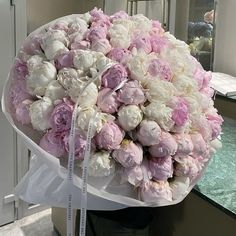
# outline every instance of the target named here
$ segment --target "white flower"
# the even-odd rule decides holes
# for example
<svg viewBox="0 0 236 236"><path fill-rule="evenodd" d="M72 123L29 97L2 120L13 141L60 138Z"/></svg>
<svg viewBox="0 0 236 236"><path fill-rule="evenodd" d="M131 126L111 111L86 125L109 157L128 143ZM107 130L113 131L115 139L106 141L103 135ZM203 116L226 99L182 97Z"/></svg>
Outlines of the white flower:
<svg viewBox="0 0 236 236"><path fill-rule="evenodd" d="M77 83L76 82L79 78L78 72L75 69L71 68L64 68L60 70L57 77L58 82L67 90L68 90L73 87L73 83Z"/></svg>
<svg viewBox="0 0 236 236"><path fill-rule="evenodd" d="M35 68L37 66L41 64L42 64L42 62L47 58L45 58L40 55L33 55L35 56L31 56L27 61L27 67L29 72L31 73Z"/></svg>
<svg viewBox="0 0 236 236"><path fill-rule="evenodd" d="M53 104L50 98L44 97L43 98L39 100L32 103L29 110L30 110L30 116L32 125L34 129L41 131L43 131L49 128L50 128L49 119L53 110Z"/></svg>
<svg viewBox="0 0 236 236"><path fill-rule="evenodd" d="M129 31L124 25L120 24L115 24L109 29L108 34L110 38L110 42L113 47L128 48L130 46L131 40L130 32Z"/></svg>
<svg viewBox="0 0 236 236"><path fill-rule="evenodd" d="M76 36L80 35L84 35L87 30L88 26L86 21L83 19L79 17L76 17L73 22L69 24L68 37L69 35L70 41L73 41Z"/></svg>
<svg viewBox="0 0 236 236"><path fill-rule="evenodd" d="M143 115L142 112L138 106L134 105L129 105L121 108L118 112L118 120L121 126L125 131L129 131L135 129L139 124L142 120Z"/></svg>
<svg viewBox="0 0 236 236"><path fill-rule="evenodd" d="M165 105L164 103L160 102L152 102L147 106L143 108L144 114L151 120L153 120L157 122L161 128L165 130L166 131L170 131L173 127L175 123L174 122L172 119L172 112L173 110Z"/></svg>
<svg viewBox="0 0 236 236"><path fill-rule="evenodd" d="M66 33L62 30L50 30L45 33L42 41L43 41L41 46L45 51L45 49L48 45L52 45L50 44L55 41L59 41L65 45L66 46L68 45L68 41L69 43L67 36L66 38Z"/></svg>
<svg viewBox="0 0 236 236"><path fill-rule="evenodd" d="M27 88L30 93L34 95L44 96L46 89L48 85L51 81L56 79L57 71L53 64L45 61L35 67L34 68L29 74L29 75L27 78Z"/></svg>
<svg viewBox="0 0 236 236"><path fill-rule="evenodd" d="M84 90L84 88L87 83L88 82L80 81L73 81L73 85L68 91L68 93L71 98L75 103L79 97L79 104L81 108L85 108L90 107L96 104L97 100L98 92L97 85L96 87L95 83L90 83Z"/></svg>
<svg viewBox="0 0 236 236"><path fill-rule="evenodd" d="M104 151L93 153L89 161L88 174L89 176L100 177L108 176L114 173L115 171L115 164L114 160L111 159L109 152Z"/></svg>
<svg viewBox="0 0 236 236"><path fill-rule="evenodd" d="M59 55L69 51L69 49L61 42L56 40L46 44L44 50L45 54L47 58L47 59L52 60L54 60L55 57L59 56Z"/></svg>
<svg viewBox="0 0 236 236"><path fill-rule="evenodd" d="M198 87L197 82L190 77L186 76L182 74L180 74L176 76L175 75L172 81L173 84L180 93L185 94L193 94L197 92L198 91Z"/></svg>
<svg viewBox="0 0 236 236"><path fill-rule="evenodd" d="M141 14L138 14L131 16L131 18L130 18L134 25L134 30L138 30L142 32L142 33L149 32L151 30L152 26L152 21L148 19L148 18Z"/></svg>
<svg viewBox="0 0 236 236"><path fill-rule="evenodd" d="M152 79L148 81L147 82L147 88L148 90L146 94L147 97L150 102L159 101L166 102L168 101L177 94L178 91L175 88L172 83L158 79Z"/></svg>
<svg viewBox="0 0 236 236"><path fill-rule="evenodd" d="M148 69L147 56L145 53L141 52L139 52L130 59L128 63L128 67L130 71L132 80L133 79L135 79L139 81L144 85L147 79L147 73Z"/></svg>
<svg viewBox="0 0 236 236"><path fill-rule="evenodd" d="M77 69L86 71L90 69L89 68L93 67L93 65L96 61L96 58L93 52L92 54L91 51L80 50L76 50L73 62L75 66Z"/></svg>
<svg viewBox="0 0 236 236"><path fill-rule="evenodd" d="M110 51L112 48L108 40L106 39L100 39L95 41L94 41L91 46L91 50L92 50L103 53L105 56L109 51L110 53Z"/></svg>
<svg viewBox="0 0 236 236"><path fill-rule="evenodd" d="M83 14L79 17L83 20L88 24L90 21L92 16L91 16L89 12L87 12Z"/></svg>
<svg viewBox="0 0 236 236"><path fill-rule="evenodd" d="M97 53L96 56L96 61L95 68L99 71L103 70L108 64L112 62L112 60L108 58L101 53Z"/></svg>
<svg viewBox="0 0 236 236"><path fill-rule="evenodd" d="M85 108L79 111L77 119L77 124L79 129L86 134L86 133L88 130L88 128L90 120L93 116L95 111L92 107L87 107L89 108ZM105 123L109 121L115 120L115 118L109 114L99 112L95 114L97 115L93 121L93 127L94 127L92 135L94 136L96 132L98 133L102 128Z"/></svg>
<svg viewBox="0 0 236 236"><path fill-rule="evenodd" d="M49 97L53 102L59 100L60 100L66 96L65 90L61 84L56 80L54 80L49 83L47 88L46 89L45 93L45 97Z"/></svg>
<svg viewBox="0 0 236 236"><path fill-rule="evenodd" d="M194 93L184 96L184 98L187 102L188 110L189 110L190 116L192 116L202 113L202 110L201 105L199 99L200 101L200 97L198 92L195 93L193 94Z"/></svg>
<svg viewBox="0 0 236 236"><path fill-rule="evenodd" d="M180 199L180 198L184 196L188 193L188 189L190 185L190 179L187 177L180 176L182 177L175 176L174 181L170 182L170 186L172 191L172 196L174 200Z"/></svg>

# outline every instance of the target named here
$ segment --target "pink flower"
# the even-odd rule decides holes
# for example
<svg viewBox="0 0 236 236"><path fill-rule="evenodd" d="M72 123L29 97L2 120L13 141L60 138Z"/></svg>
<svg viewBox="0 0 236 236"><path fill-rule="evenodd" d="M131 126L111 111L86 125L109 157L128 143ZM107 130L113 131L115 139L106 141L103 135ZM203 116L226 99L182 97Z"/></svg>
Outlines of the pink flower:
<svg viewBox="0 0 236 236"><path fill-rule="evenodd" d="M118 100L126 105L136 105L143 104L145 101L146 99L143 90L139 84L138 81L134 80L136 81L130 81L125 84L118 92Z"/></svg>
<svg viewBox="0 0 236 236"><path fill-rule="evenodd" d="M158 76L160 79L168 81L171 81L173 74L170 67L169 63L163 60L159 59L152 59L150 62L148 69L149 74L154 77Z"/></svg>
<svg viewBox="0 0 236 236"><path fill-rule="evenodd" d="M223 122L223 120L221 116L216 113L216 114L212 115L214 114L207 114L206 117L208 121L212 131L212 139L213 139L217 138L220 134L221 130L221 126Z"/></svg>
<svg viewBox="0 0 236 236"><path fill-rule="evenodd" d="M179 97L174 97L170 102L168 105L169 107L173 109L172 115L172 119L178 127L179 126L184 126L186 123L188 119L189 115L188 107L187 102L183 99Z"/></svg>
<svg viewBox="0 0 236 236"><path fill-rule="evenodd" d="M47 152L56 157L61 157L65 155L66 153L66 152L63 140L65 133L60 133L52 131L54 130L49 130L42 138L40 141L39 146Z"/></svg>
<svg viewBox="0 0 236 236"><path fill-rule="evenodd" d="M29 109L30 105L34 102L31 100L27 100L29 99L25 100L19 103L17 107L16 106L15 116L16 114L16 119L20 122L22 123L20 124L26 125L31 123L31 119L29 113Z"/></svg>
<svg viewBox="0 0 236 236"><path fill-rule="evenodd" d="M116 92L112 92L112 90L108 88L105 88L99 91L97 101L97 106L104 112L106 112L112 114L116 112L121 104L118 100Z"/></svg>
<svg viewBox="0 0 236 236"><path fill-rule="evenodd" d="M73 110L73 105L68 102L69 101L64 100L64 101L55 106L50 118L50 124L52 128L55 132L60 132L64 131L69 130L71 126L71 122Z"/></svg>
<svg viewBox="0 0 236 236"><path fill-rule="evenodd" d="M56 58L55 63L56 68L59 70L65 67L73 67L74 52L72 51L68 51L68 52L61 54Z"/></svg>
<svg viewBox="0 0 236 236"><path fill-rule="evenodd" d="M32 97L27 91L26 84L26 80L18 80L14 79L12 82L10 90L10 95L9 97L10 101L15 108L23 101L27 99L32 99Z"/></svg>
<svg viewBox="0 0 236 236"><path fill-rule="evenodd" d="M87 34L87 39L92 42L96 41L100 39L106 39L106 37L107 33L105 29L101 27L94 27L90 29Z"/></svg>
<svg viewBox="0 0 236 236"><path fill-rule="evenodd" d="M95 137L96 143L100 149L111 150L118 148L120 144L124 137L124 131L120 129L118 125L117 125L113 122L109 122L105 124L101 130Z"/></svg>
<svg viewBox="0 0 236 236"><path fill-rule="evenodd" d="M68 31L68 24L67 23L62 21L59 21L57 22L51 26L50 25L49 30L58 30L62 31L62 30L66 32Z"/></svg>
<svg viewBox="0 0 236 236"><path fill-rule="evenodd" d="M156 20L152 20L152 27L153 27L150 33L150 35L159 35L164 33L165 32L163 28L162 27L160 22Z"/></svg>
<svg viewBox="0 0 236 236"><path fill-rule="evenodd" d="M85 50L90 48L90 42L85 40L84 40L77 42L78 41L74 41L70 46L71 50L73 50L80 49Z"/></svg>
<svg viewBox="0 0 236 236"><path fill-rule="evenodd" d="M91 50L103 53L105 55L110 52L110 51L112 48L109 41L105 38L101 39L99 39L95 41L92 42L91 46Z"/></svg>
<svg viewBox="0 0 236 236"><path fill-rule="evenodd" d="M101 9L94 8L91 12L90 10L90 15L92 16L92 20L90 21L95 22L99 22L101 26L102 23L107 26L110 26L111 22L110 24L109 16L106 15L106 13L105 15ZM93 23L91 27L94 27Z"/></svg>
<svg viewBox="0 0 236 236"><path fill-rule="evenodd" d="M125 68L120 64L116 64L107 70L102 76L102 86L107 87L112 89L119 85L120 83L126 79L127 79L127 73Z"/></svg>
<svg viewBox="0 0 236 236"><path fill-rule="evenodd" d="M151 146L150 146L149 150L150 154L154 157L162 157L171 156L175 154L177 150L178 146L174 138L170 133L166 132L162 132L161 136L160 141L158 144Z"/></svg>
<svg viewBox="0 0 236 236"><path fill-rule="evenodd" d="M23 45L23 51L28 54L31 55L40 54L44 53L42 51L41 45L42 41L42 36L40 35L32 35L34 36L29 36L25 41Z"/></svg>
<svg viewBox="0 0 236 236"><path fill-rule="evenodd" d="M153 53L154 52L159 53L165 48L168 46L168 42L167 39L163 38L165 37L156 36L152 36L150 39L150 41Z"/></svg>
<svg viewBox="0 0 236 236"><path fill-rule="evenodd" d="M129 15L124 11L119 11L114 14L110 16L110 21L113 22L114 20L121 19L129 19Z"/></svg>
<svg viewBox="0 0 236 236"><path fill-rule="evenodd" d="M132 50L133 48L137 48L138 50L142 50L147 53L150 53L152 50L151 42L149 37L145 36L139 36L132 41L129 49Z"/></svg>
<svg viewBox="0 0 236 236"><path fill-rule="evenodd" d="M205 155L206 151L207 151L207 147L206 143L203 138L201 134L200 133L190 134L192 140L193 146L193 154L191 154L195 157L196 156L200 156Z"/></svg>
<svg viewBox="0 0 236 236"><path fill-rule="evenodd" d="M178 148L176 154L177 155L181 156L181 157L190 155L190 153L192 153L194 147L192 141L191 136L187 134L183 133L184 134L178 134L174 135L176 141L178 145Z"/></svg>
<svg viewBox="0 0 236 236"><path fill-rule="evenodd" d="M28 69L26 63L27 62L24 62L21 60L17 58L16 58L14 66L14 78L23 80L24 79L25 79L28 74Z"/></svg>
<svg viewBox="0 0 236 236"><path fill-rule="evenodd" d="M127 49L121 48L113 48L107 55L107 57L120 63L122 63L126 64L126 63L131 56L131 52Z"/></svg>
<svg viewBox="0 0 236 236"><path fill-rule="evenodd" d="M112 156L116 161L120 163L123 167L128 168L133 167L136 165L140 165L143 159L143 151L141 146L136 144L129 140L123 140L119 148L113 151Z"/></svg>
<svg viewBox="0 0 236 236"><path fill-rule="evenodd" d="M86 146L86 138L81 135L78 133L76 133L75 136L75 158L79 160L83 159L84 157ZM69 151L69 142L70 132L68 131L64 137L63 140L65 147L65 149L68 153Z"/></svg>
<svg viewBox="0 0 236 236"><path fill-rule="evenodd" d="M165 157L153 158L149 161L149 167L151 172L154 179L155 180L161 180L165 181L173 176L173 167L172 158L169 156Z"/></svg>

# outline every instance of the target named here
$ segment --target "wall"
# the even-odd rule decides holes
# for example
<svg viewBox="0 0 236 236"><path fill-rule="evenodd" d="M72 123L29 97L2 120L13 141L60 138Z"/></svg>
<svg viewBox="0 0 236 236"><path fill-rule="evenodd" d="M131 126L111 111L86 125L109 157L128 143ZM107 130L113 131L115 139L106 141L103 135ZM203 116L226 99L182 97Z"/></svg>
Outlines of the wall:
<svg viewBox="0 0 236 236"><path fill-rule="evenodd" d="M236 76L236 34L235 25L236 17L235 13L236 5L236 0L218 0L216 15L216 31L215 52L214 67L214 71L226 73Z"/></svg>
<svg viewBox="0 0 236 236"><path fill-rule="evenodd" d="M90 0L88 1L82 0L32 0L27 0L27 12L28 28L28 32L31 32L35 29L42 25L59 17L66 16L64 15L83 13L88 11L92 9L96 6L100 8L102 7L103 0Z"/></svg>

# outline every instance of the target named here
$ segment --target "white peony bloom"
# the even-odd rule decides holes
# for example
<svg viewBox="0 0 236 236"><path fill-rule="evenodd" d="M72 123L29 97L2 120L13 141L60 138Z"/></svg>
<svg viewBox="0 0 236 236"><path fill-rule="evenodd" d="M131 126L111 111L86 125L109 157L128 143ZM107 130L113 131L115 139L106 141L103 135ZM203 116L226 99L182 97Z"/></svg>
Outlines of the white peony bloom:
<svg viewBox="0 0 236 236"><path fill-rule="evenodd" d="M73 81L73 85L68 91L68 93L71 98L75 103L79 97L79 104L81 108L85 108L90 107L96 104L97 100L98 93L98 89L95 83L91 83L86 87L84 91L83 90L87 82L83 81Z"/></svg>
<svg viewBox="0 0 236 236"><path fill-rule="evenodd" d="M90 21L92 17L89 12L87 12L83 14L79 17L86 22L88 24Z"/></svg>
<svg viewBox="0 0 236 236"><path fill-rule="evenodd" d="M42 64L42 62L47 58L45 58L40 55L33 55L35 56L31 56L27 61L27 67L30 74L35 68L37 66L41 64Z"/></svg>
<svg viewBox="0 0 236 236"><path fill-rule="evenodd" d="M80 50L76 50L73 62L75 66L77 69L86 71L90 69L89 68L93 67L94 63L96 62L96 58L93 52L92 54L91 51Z"/></svg>
<svg viewBox="0 0 236 236"><path fill-rule="evenodd" d="M45 61L38 65L30 72L26 82L27 84L27 88L30 94L42 96L45 94L46 89L48 85L51 81L56 79L57 71L55 67L52 63Z"/></svg>
<svg viewBox="0 0 236 236"><path fill-rule="evenodd" d="M148 90L146 94L147 98L150 102L160 101L162 102L166 102L176 95L177 95L178 91L175 88L171 82L165 81L158 79L152 79L148 81L147 82L147 87L146 85L147 90Z"/></svg>
<svg viewBox="0 0 236 236"><path fill-rule="evenodd" d="M45 47L44 51L46 56L48 60L53 60L58 56L61 54L62 54L69 51L69 50L62 42L55 40L57 41L53 41L45 45Z"/></svg>
<svg viewBox="0 0 236 236"><path fill-rule="evenodd" d="M123 25L121 24L115 24L109 29L108 34L110 38L110 42L112 46L113 47L128 48L130 46L131 42L131 36L128 29Z"/></svg>
<svg viewBox="0 0 236 236"><path fill-rule="evenodd" d="M39 100L32 103L29 110L30 111L29 115L30 113L31 122L34 129L41 131L43 131L49 128L50 128L49 119L53 110L54 107L52 102L50 98L44 97L43 98Z"/></svg>
<svg viewBox="0 0 236 236"><path fill-rule="evenodd" d="M49 83L47 89L46 87L45 96L46 97L50 98L53 102L59 100L60 100L66 96L65 90L61 84L56 80L54 80Z"/></svg>
<svg viewBox="0 0 236 236"><path fill-rule="evenodd" d="M79 129L86 134L87 133L90 120L93 116L95 111L92 107L87 107L89 108L85 108L79 111L77 119L77 124ZM99 112L95 114L97 115L93 121L93 125L94 127L92 135L94 136L96 132L98 133L102 128L106 122L115 120L115 117L114 117L109 114Z"/></svg>
<svg viewBox="0 0 236 236"><path fill-rule="evenodd" d="M201 99L198 92L194 93L193 95L193 93L183 97L187 102L188 109L190 114L190 116L192 116L202 113L202 109L201 105L200 100Z"/></svg>
<svg viewBox="0 0 236 236"><path fill-rule="evenodd" d="M68 90L73 87L73 83L77 83L76 82L79 78L78 72L75 69L71 68L64 68L62 69L58 72L58 74L57 79L60 84L67 90Z"/></svg>
<svg viewBox="0 0 236 236"><path fill-rule="evenodd" d="M72 41L73 41L76 36L80 35L84 35L88 28L87 22L83 19L79 17L76 17L74 21L70 24L69 23L68 36L71 42Z"/></svg>
<svg viewBox="0 0 236 236"><path fill-rule="evenodd" d="M197 82L190 77L186 76L182 74L180 74L176 76L175 75L172 81L173 84L176 88L179 91L183 94L192 94L197 93L198 89L198 87Z"/></svg>
<svg viewBox="0 0 236 236"><path fill-rule="evenodd" d="M66 34L65 31L61 30L51 30L47 31L44 35L44 36L42 40L42 45L41 45L44 50L45 50L46 47L49 47L47 46L52 44L51 43L55 41L59 41L65 45L65 46L69 46L68 45L69 42L67 36L66 38Z"/></svg>
<svg viewBox="0 0 236 236"><path fill-rule="evenodd" d="M188 189L190 185L190 179L187 177L180 176L182 177L175 176L174 181L170 182L171 192L172 190L172 196L174 200L179 199L184 196L188 193Z"/></svg>
<svg viewBox="0 0 236 236"><path fill-rule="evenodd" d="M159 125L160 127L166 131L170 131L174 126L175 123L174 122L172 119L172 112L173 110L165 105L164 103L160 102L152 102L147 106L143 108L144 113L148 118L148 119L156 121Z"/></svg>
<svg viewBox="0 0 236 236"><path fill-rule="evenodd" d="M134 129L139 125L142 120L143 116L142 112L138 106L134 105L129 105L121 108L118 112L118 119L119 123L124 130L126 131L130 131Z"/></svg>
<svg viewBox="0 0 236 236"><path fill-rule="evenodd" d="M152 21L148 19L148 18L141 14L137 14L132 16L130 17L132 18L130 18L134 25L134 30L142 31L142 33L148 32L151 31L152 27Z"/></svg>
<svg viewBox="0 0 236 236"><path fill-rule="evenodd" d="M145 84L147 79L148 67L147 55L145 53L141 52L139 52L131 58L130 59L127 64L131 74L131 78L139 81L143 84Z"/></svg>
<svg viewBox="0 0 236 236"><path fill-rule="evenodd" d="M108 176L114 173L115 171L115 164L114 160L111 159L109 152L104 151L93 153L89 161L88 171L88 175L90 176L99 177L103 177Z"/></svg>

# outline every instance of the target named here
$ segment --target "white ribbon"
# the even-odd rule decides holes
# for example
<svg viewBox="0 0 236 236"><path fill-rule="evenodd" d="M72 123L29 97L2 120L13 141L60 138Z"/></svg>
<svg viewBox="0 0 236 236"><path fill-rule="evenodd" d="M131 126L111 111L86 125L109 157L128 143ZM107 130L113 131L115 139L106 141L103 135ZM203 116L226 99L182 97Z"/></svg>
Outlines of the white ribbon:
<svg viewBox="0 0 236 236"><path fill-rule="evenodd" d="M95 81L109 68L115 64L113 63L108 63L96 76L86 83L77 99L72 116L71 127L69 139L69 150L68 167L67 178L68 194L67 217L67 236L73 236L73 218L72 199L73 177L74 170L75 148L75 140L76 120L78 112L78 107L81 96L85 90L91 83ZM94 119L94 115L90 120L87 135L86 149L83 163L82 174L81 202L80 236L85 236L86 230L86 223L87 201L87 174L88 162L90 155L91 144L92 128L92 120Z"/></svg>

